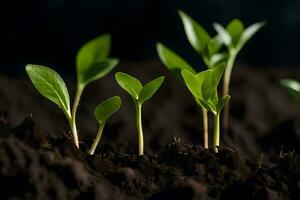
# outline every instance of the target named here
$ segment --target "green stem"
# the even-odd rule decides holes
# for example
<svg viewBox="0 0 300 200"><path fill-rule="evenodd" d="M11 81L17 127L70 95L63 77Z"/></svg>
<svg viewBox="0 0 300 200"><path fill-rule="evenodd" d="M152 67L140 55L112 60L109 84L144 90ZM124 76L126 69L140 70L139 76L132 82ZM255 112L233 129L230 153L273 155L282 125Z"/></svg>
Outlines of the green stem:
<svg viewBox="0 0 300 200"><path fill-rule="evenodd" d="M100 123L97 135L89 151L89 154L92 155L93 155L99 142L101 138L102 134L105 124L105 121L104 123Z"/></svg>
<svg viewBox="0 0 300 200"><path fill-rule="evenodd" d="M141 111L142 113L141 105L138 103L136 103L136 124L138 132L138 137L139 151L139 155L143 155L144 153L144 141L143 137L142 122L142 115Z"/></svg>
<svg viewBox="0 0 300 200"><path fill-rule="evenodd" d="M229 57L227 63L226 69L224 74L223 83L223 96L228 95L229 95L230 82L232 70L236 58L237 52L234 50L229 50ZM226 132L228 130L229 118L229 104L228 104L224 107L223 118L222 123L224 131Z"/></svg>
<svg viewBox="0 0 300 200"><path fill-rule="evenodd" d="M205 149L208 149L208 117L207 110L204 108L202 108L203 125L203 129L204 133L203 138L203 144Z"/></svg>
<svg viewBox="0 0 300 200"><path fill-rule="evenodd" d="M77 130L76 121L76 115L80 100L83 90L83 87L79 86L78 85L77 89L73 105L72 109L71 120L71 128L73 136L74 142L77 147L78 149L79 147L79 142Z"/></svg>
<svg viewBox="0 0 300 200"><path fill-rule="evenodd" d="M214 117L214 134L213 149L216 152L214 153L218 153L218 150L220 142L220 124L219 113L217 113Z"/></svg>

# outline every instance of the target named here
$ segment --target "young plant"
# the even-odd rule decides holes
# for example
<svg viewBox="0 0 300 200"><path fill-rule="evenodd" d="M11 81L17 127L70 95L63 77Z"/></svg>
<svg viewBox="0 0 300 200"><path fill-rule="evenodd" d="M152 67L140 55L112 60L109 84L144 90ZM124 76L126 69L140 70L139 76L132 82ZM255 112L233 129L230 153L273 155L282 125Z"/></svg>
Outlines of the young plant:
<svg viewBox="0 0 300 200"><path fill-rule="evenodd" d="M45 97L59 106L63 111L70 125L75 145L79 148L79 143L77 130L76 123L76 114L82 93L86 86L93 81L101 78L110 72L118 63L118 59L107 58L110 51L110 46L111 40L109 34L105 34L98 37L90 41L83 45L77 54L76 58L77 80L77 88L72 110L70 108L70 100L67 88L63 80L58 73L51 69L43 66L37 65L28 64L26 67L26 71L37 90Z"/></svg>
<svg viewBox="0 0 300 200"><path fill-rule="evenodd" d="M280 84L286 89L289 94L296 102L300 104L300 82L297 81L293 79L284 79L280 81Z"/></svg>
<svg viewBox="0 0 300 200"><path fill-rule="evenodd" d="M212 37L207 33L203 27L185 13L179 10L179 16L181 17L188 40L193 48L195 49L202 58L204 62L207 66L209 68L218 64L226 60L227 58L227 54L223 52L219 52L223 44L219 36ZM177 78L182 81L181 70L185 69L190 71L191 73L196 74L196 70L182 58L174 52L162 44L157 42L157 51L160 58L163 63L175 76ZM207 111L198 101L194 96L194 98L198 106L200 106L202 111L203 137L203 144L204 148L208 148L208 120Z"/></svg>
<svg viewBox="0 0 300 200"><path fill-rule="evenodd" d="M244 25L241 21L237 19L233 19L225 28L221 25L217 23L214 23L214 27L223 43L227 47L228 51L228 55L227 66L224 74L223 85L223 95L229 95L229 89L232 70L235 60L242 47L267 23L263 22L259 22L251 25L245 30ZM228 128L229 108L227 105L224 109L223 124L224 129L227 130Z"/></svg>
<svg viewBox="0 0 300 200"><path fill-rule="evenodd" d="M114 96L107 99L101 103L97 106L94 112L94 115L99 124L99 127L97 135L89 151L89 155L93 155L99 142L101 138L104 127L106 122L109 117L120 109L121 105L121 98L118 96Z"/></svg>
<svg viewBox="0 0 300 200"><path fill-rule="evenodd" d="M160 58L163 63L171 72L177 78L183 82L183 78L182 77L181 72L183 69L187 70L192 73L195 74L197 73L195 69L191 66L183 59L174 52L162 44L161 43L157 43L157 51ZM195 101L202 111L203 137L203 144L204 148L208 149L208 120L207 111L199 102L195 96L194 97Z"/></svg>
<svg viewBox="0 0 300 200"><path fill-rule="evenodd" d="M218 149L220 142L220 113L223 107L229 102L230 96L226 95L219 99L217 89L221 78L226 66L225 64L219 64L219 65L211 69L201 72L196 75L185 69L181 72L185 82L189 90L201 105L209 111L214 114L214 131L213 150L218 153Z"/></svg>
<svg viewBox="0 0 300 200"><path fill-rule="evenodd" d="M135 105L136 113L136 124L138 132L139 156L144 154L144 141L143 137L142 120L142 107L143 103L150 99L157 91L160 87L164 81L164 77L162 76L159 77L149 82L143 86L141 82L137 79L125 73L119 72L117 72L115 76L117 82L120 86L122 88L129 93L133 100Z"/></svg>

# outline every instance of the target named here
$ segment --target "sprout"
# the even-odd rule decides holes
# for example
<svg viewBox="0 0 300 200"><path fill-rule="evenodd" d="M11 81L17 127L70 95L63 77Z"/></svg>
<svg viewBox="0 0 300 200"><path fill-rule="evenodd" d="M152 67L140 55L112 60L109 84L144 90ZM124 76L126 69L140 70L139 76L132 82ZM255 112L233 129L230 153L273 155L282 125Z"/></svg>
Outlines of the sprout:
<svg viewBox="0 0 300 200"><path fill-rule="evenodd" d="M227 54L223 52L219 52L223 44L219 36L212 37L205 31L203 27L190 17L182 11L179 11L179 16L180 16L184 26L185 32L189 42L191 45L201 57L208 68L209 68L223 62L227 59ZM190 71L191 73L196 74L196 70L190 65L182 58L174 52L159 42L157 45L157 51L160 58L163 63L175 76L177 78L182 81L181 70L185 69ZM208 121L207 110L200 104L198 100L194 97L196 104L200 106L202 111L203 135L203 144L204 148L208 148Z"/></svg>
<svg viewBox="0 0 300 200"><path fill-rule="evenodd" d="M213 68L199 73L195 75L186 69L182 70L182 75L187 86L189 90L193 95L202 107L214 114L214 135L213 148L215 152L218 152L218 149L220 141L220 113L223 107L229 102L230 96L226 95L219 99L217 91L218 86L221 78L226 66L225 64L220 64Z"/></svg>
<svg viewBox="0 0 300 200"><path fill-rule="evenodd" d="M300 103L300 83L297 81L293 79L284 79L280 81L280 84L286 89L290 96L292 96L294 100L298 103Z"/></svg>
<svg viewBox="0 0 300 200"><path fill-rule="evenodd" d="M157 51L161 60L164 64L173 74L176 77L183 82L183 79L181 74L181 70L185 69L194 74L196 74L196 71L184 60L174 52L163 45L163 44L159 43L157 45ZM201 107L202 111L202 116L203 122L202 120L203 126L203 144L204 148L208 149L208 120L207 111L199 102L195 96L194 95L195 102Z"/></svg>
<svg viewBox="0 0 300 200"><path fill-rule="evenodd" d="M120 86L122 88L128 92L132 98L134 102L136 111L136 124L138 132L139 156L144 154L144 141L143 137L142 120L142 107L143 103L151 98L157 91L160 87L164 80L164 79L163 75L149 82L143 86L139 80L125 73L119 72L117 72L115 76L117 82Z"/></svg>
<svg viewBox="0 0 300 200"><path fill-rule="evenodd" d="M58 73L51 69L47 67L36 65L29 64L26 66L26 70L32 82L38 91L45 97L59 106L63 111L65 115L68 120L72 132L75 145L79 148L79 143L77 130L76 123L76 114L81 96L83 91L87 85L91 82L101 78L110 72L118 63L118 59L112 59L107 57L110 51L110 35L106 34L94 39L86 43L79 51L77 55L76 61L77 77L77 88L72 110L70 110L70 100L67 88L63 80Z"/></svg>
<svg viewBox="0 0 300 200"><path fill-rule="evenodd" d="M252 25L245 29L243 24L240 20L236 19L234 19L225 28L221 25L217 23L214 23L214 27L223 43L224 43L228 50L228 57L227 66L224 74L223 85L223 95L228 95L229 93L229 88L232 69L237 55L245 44L254 36L256 32L260 30L266 23L264 22L259 22ZM228 126L229 109L227 105L224 110L223 125L225 130L227 130Z"/></svg>
<svg viewBox="0 0 300 200"><path fill-rule="evenodd" d="M93 155L99 142L101 138L104 127L106 122L109 117L120 109L121 105L121 100L119 96L114 96L107 99L101 103L97 106L94 113L95 117L99 124L99 127L97 135L89 151L89 155Z"/></svg>

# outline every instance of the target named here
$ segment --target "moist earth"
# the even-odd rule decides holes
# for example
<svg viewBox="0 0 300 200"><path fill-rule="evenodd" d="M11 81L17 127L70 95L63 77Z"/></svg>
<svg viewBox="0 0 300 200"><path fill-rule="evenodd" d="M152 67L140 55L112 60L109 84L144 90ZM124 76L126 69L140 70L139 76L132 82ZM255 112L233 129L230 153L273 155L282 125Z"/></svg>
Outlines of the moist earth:
<svg viewBox="0 0 300 200"><path fill-rule="evenodd" d="M160 64L153 62L136 64L124 62L118 69L139 77L146 82L161 74L166 75L166 81L155 97L144 105L143 115L146 155L137 156L137 142L134 119L134 107L129 97L115 83L113 73L96 83L89 86L83 95L78 114L78 124L81 143L78 150L72 142L66 121L60 110L38 94L28 80L3 76L0 80L0 112L2 116L0 123L0 189L1 199L170 199L300 199L300 158L299 123L300 107L285 92L279 85L279 79L288 77L300 79L300 74L295 68L267 69L251 69L237 65L238 71L233 71L230 128L228 132L222 134L222 149L216 154L201 147L201 112L195 105L191 96L182 84L174 79ZM109 120L95 154L91 156L87 152L97 130L97 124L92 115L94 108L99 101L114 95L120 95L124 101L121 110ZM67 81L72 96L74 89L72 81Z"/></svg>

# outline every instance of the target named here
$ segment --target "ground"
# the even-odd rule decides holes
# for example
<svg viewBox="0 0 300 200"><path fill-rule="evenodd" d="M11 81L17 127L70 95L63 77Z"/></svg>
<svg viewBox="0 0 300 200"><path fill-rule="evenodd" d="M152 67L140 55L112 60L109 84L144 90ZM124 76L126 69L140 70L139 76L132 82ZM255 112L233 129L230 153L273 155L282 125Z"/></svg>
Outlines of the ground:
<svg viewBox="0 0 300 200"><path fill-rule="evenodd" d="M234 71L231 90L231 108L230 131L221 135L222 147L218 155L201 147L201 113L194 103L192 97L181 83L177 81L158 63L148 62L146 63L122 63L116 70L131 73L146 82L162 74L166 76L166 81L155 97L145 104L143 110L143 120L145 139L145 156L137 156L137 138L134 120L134 106L132 100L114 81L114 73L89 86L83 95L78 114L78 123L81 146L80 150L74 146L70 137L68 125L61 111L54 105L39 95L27 78L0 77L0 111L2 115L0 126L0 183L1 199L165 199L169 198L180 199L300 199L299 119L300 108L279 85L280 78L292 77L300 79L300 73L292 68L262 69L237 66ZM97 124L92 114L97 103L112 95L121 95L123 102L121 110L109 120L101 141L94 156L90 156L86 152L96 134ZM72 96L74 89L73 79L69 77L68 85Z"/></svg>

